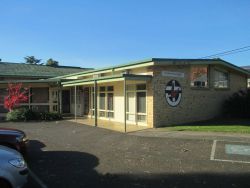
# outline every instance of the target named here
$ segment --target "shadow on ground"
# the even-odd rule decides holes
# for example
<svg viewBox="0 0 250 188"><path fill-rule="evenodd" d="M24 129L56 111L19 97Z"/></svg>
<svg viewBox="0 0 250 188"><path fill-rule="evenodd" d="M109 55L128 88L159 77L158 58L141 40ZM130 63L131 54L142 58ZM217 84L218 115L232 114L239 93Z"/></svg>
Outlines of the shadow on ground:
<svg viewBox="0 0 250 188"><path fill-rule="evenodd" d="M238 187L242 188L246 187L250 188L249 176L250 178L250 173L225 173L221 174L207 173L181 173L177 174L175 173L153 174L149 173L141 174L100 174L94 169L99 163L99 159L93 155L84 152L66 151L43 151L41 150L44 144L36 140L31 140L30 144L29 159L29 166L35 173L48 187L52 188L56 187L65 188L98 187L104 187L111 188L109 187L130 188L153 188L158 187L163 188L178 188L185 187L190 188L199 187L204 187L233 188ZM32 179L30 178L26 188L32 188L39 187L37 183Z"/></svg>

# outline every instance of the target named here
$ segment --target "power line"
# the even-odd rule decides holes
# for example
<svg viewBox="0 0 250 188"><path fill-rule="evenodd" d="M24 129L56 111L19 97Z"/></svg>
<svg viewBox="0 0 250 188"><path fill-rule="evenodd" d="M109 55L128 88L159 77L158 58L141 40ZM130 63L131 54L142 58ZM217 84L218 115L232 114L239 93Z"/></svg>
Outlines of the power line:
<svg viewBox="0 0 250 188"><path fill-rule="evenodd" d="M244 47L243 47L227 51L222 52L207 56L201 57L201 59L208 58L213 58L222 56L229 55L242 52L248 51L250 50L250 46L246 46Z"/></svg>
<svg viewBox="0 0 250 188"><path fill-rule="evenodd" d="M250 47L249 49L238 51L233 53L223 54L225 55L220 55L221 58L221 56L230 55L243 52L248 51L250 51ZM217 55L217 57L218 57L218 56Z"/></svg>

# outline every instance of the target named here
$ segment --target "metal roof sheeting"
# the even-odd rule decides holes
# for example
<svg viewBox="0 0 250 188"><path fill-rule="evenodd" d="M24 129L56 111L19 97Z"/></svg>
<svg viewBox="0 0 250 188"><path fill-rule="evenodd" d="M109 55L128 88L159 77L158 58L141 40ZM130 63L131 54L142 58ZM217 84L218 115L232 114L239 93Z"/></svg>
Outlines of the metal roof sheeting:
<svg viewBox="0 0 250 188"><path fill-rule="evenodd" d="M36 77L43 78L48 78L70 74L78 72L81 72L89 69L82 68L78 67L73 67L61 66L55 67L43 65L37 65L21 63L16 63L0 62L0 76L5 77L9 76L12 77L33 77L38 78Z"/></svg>

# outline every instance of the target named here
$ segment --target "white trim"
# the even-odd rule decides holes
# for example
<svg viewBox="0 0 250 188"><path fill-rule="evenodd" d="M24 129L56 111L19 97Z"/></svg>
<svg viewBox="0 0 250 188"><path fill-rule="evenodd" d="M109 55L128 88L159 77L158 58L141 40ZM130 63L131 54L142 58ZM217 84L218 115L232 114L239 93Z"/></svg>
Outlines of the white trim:
<svg viewBox="0 0 250 188"><path fill-rule="evenodd" d="M243 161L231 160L217 159L213 159L213 161L226 162L237 163L241 163L250 164L250 162L246 161Z"/></svg>
<svg viewBox="0 0 250 188"><path fill-rule="evenodd" d="M214 140L212 146L211 154L210 159L210 160L214 160L215 153L217 140Z"/></svg>
<svg viewBox="0 0 250 188"><path fill-rule="evenodd" d="M217 158L216 160L215 156L216 150L216 146L218 141L225 142L233 142L244 143L248 143L243 141L238 141L222 140L214 140L212 146L210 158L211 161L225 162L238 163L250 164L250 161L234 160L221 159Z"/></svg>
<svg viewBox="0 0 250 188"><path fill-rule="evenodd" d="M152 62L144 63L136 65L129 65L124 67L118 68L114 68L114 71L118 71L130 69L139 68L150 66L154 65L154 64L153 60Z"/></svg>

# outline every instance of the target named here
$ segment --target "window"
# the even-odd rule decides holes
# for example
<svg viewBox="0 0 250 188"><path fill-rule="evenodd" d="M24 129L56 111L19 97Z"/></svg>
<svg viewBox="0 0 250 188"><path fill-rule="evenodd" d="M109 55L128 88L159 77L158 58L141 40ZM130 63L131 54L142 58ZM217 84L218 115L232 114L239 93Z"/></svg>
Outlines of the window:
<svg viewBox="0 0 250 188"><path fill-rule="evenodd" d="M107 106L108 104L107 109L109 110L113 110L113 93L108 93L107 102Z"/></svg>
<svg viewBox="0 0 250 188"><path fill-rule="evenodd" d="M146 113L146 92L137 92L137 112L140 113Z"/></svg>
<svg viewBox="0 0 250 188"><path fill-rule="evenodd" d="M31 88L31 102L34 103L48 103L49 101L49 88Z"/></svg>
<svg viewBox="0 0 250 188"><path fill-rule="evenodd" d="M194 87L208 87L208 67L206 66L193 66L195 67L191 67L191 86Z"/></svg>
<svg viewBox="0 0 250 188"><path fill-rule="evenodd" d="M49 112L50 105L49 104L49 89L48 87L44 87L42 88L31 88L30 90L31 94L30 101L30 107L33 111L38 112Z"/></svg>
<svg viewBox="0 0 250 188"><path fill-rule="evenodd" d="M113 91L113 86L108 86L107 89L107 91Z"/></svg>
<svg viewBox="0 0 250 188"><path fill-rule="evenodd" d="M8 93L7 89L0 89L0 113L7 113L8 111L8 110L4 108L4 99L7 95L8 97Z"/></svg>
<svg viewBox="0 0 250 188"><path fill-rule="evenodd" d="M91 103L90 106L91 116L95 116L95 88L93 87L91 87L91 88L90 92L91 90L90 99L91 97L90 102Z"/></svg>
<svg viewBox="0 0 250 188"><path fill-rule="evenodd" d="M113 86L100 86L99 89L99 117L112 118L114 117L114 99L113 101L114 96L113 92L114 90Z"/></svg>
<svg viewBox="0 0 250 188"><path fill-rule="evenodd" d="M229 76L227 72L224 72L215 70L214 75L214 87L217 88L228 88L229 86Z"/></svg>
<svg viewBox="0 0 250 188"><path fill-rule="evenodd" d="M107 117L109 118L113 118L114 117L114 113L113 110L114 110L113 103L114 105L113 99L113 95L115 94L111 93L108 93L107 96Z"/></svg>
<svg viewBox="0 0 250 188"><path fill-rule="evenodd" d="M146 92L137 92L137 121L140 122L145 122L146 120L146 114L145 116L146 112Z"/></svg>
<svg viewBox="0 0 250 188"><path fill-rule="evenodd" d="M7 89L0 89L0 104L2 104L3 106L4 102L4 98L9 95L8 94L8 93Z"/></svg>
<svg viewBox="0 0 250 188"><path fill-rule="evenodd" d="M99 109L104 110L105 110L105 93L100 93L99 96Z"/></svg>
<svg viewBox="0 0 250 188"><path fill-rule="evenodd" d="M106 90L106 87L102 86L103 87L99 87L100 92L102 92Z"/></svg>

